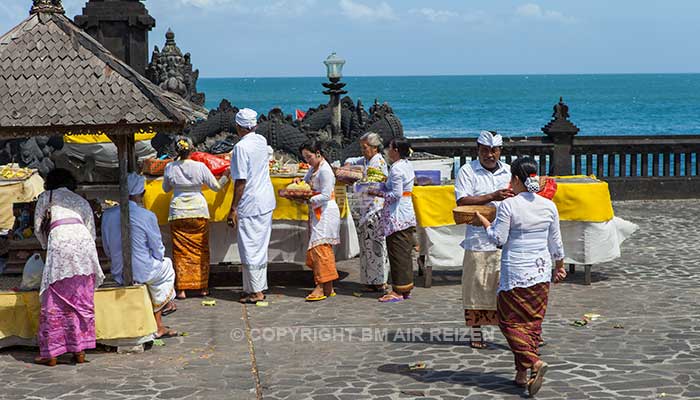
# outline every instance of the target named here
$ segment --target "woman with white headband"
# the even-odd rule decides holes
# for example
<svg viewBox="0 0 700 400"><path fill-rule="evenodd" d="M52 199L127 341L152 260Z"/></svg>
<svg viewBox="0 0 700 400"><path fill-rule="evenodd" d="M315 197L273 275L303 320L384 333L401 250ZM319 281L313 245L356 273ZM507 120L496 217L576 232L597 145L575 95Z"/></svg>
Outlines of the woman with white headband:
<svg viewBox="0 0 700 400"><path fill-rule="evenodd" d="M511 186L515 195L502 201L493 224L482 215L477 213L491 242L502 247L501 270L497 301L498 324L514 355L516 371L515 383L527 387L530 397L538 392L542 384L548 365L539 358L539 343L543 319L545 315L552 274L552 258L556 261L555 283L565 279L564 253L560 230L558 210L553 202L537 194L540 190L537 164L531 157L520 157L511 164ZM532 372L528 380L527 373L528 369Z"/></svg>

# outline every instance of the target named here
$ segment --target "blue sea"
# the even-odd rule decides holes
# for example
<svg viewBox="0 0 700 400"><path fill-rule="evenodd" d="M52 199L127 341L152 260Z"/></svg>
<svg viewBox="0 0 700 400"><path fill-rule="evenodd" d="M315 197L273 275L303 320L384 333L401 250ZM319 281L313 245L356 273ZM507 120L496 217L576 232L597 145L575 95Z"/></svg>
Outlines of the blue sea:
<svg viewBox="0 0 700 400"><path fill-rule="evenodd" d="M507 137L541 135L541 129L551 118L553 105L562 97L569 107L571 119L581 130L579 135L657 135L700 134L700 74L611 74L607 75L517 75L382 77L345 77L346 89L354 101L361 99L367 110L376 99L380 102L388 102L402 121L406 135L410 137L447 137L476 136L482 129L495 130ZM266 114L272 107L281 107L284 112L293 115L296 109L305 110L328 102L328 97L322 94L324 77L300 78L201 78L197 88L206 94L206 107L210 109L217 107L221 99L225 98L238 107L249 107Z"/></svg>

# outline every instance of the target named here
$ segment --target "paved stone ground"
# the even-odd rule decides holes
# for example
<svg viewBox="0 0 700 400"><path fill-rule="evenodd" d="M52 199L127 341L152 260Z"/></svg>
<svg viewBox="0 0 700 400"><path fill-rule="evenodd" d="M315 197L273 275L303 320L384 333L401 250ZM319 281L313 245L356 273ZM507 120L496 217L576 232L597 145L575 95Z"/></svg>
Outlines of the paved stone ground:
<svg viewBox="0 0 700 400"><path fill-rule="evenodd" d="M31 364L35 351L18 348L0 350L0 399L60 398L167 399L185 398L268 399L523 399L523 391L513 385L513 359L500 332L491 331L494 344L489 350L471 350L462 321L460 278L459 271L437 271L432 289L416 288L412 300L394 304L378 304L372 295L353 296L359 289L357 259L338 264L344 276L337 288L339 296L313 305L302 300L313 280L308 272L270 274L269 307L241 306L234 302L241 284L226 273L214 277L219 286L211 294L217 301L217 307L202 307L200 298L180 301L178 312L166 318L169 324L189 335L166 340L164 345L139 354L89 353L89 363L75 367L68 360L52 369ZM699 291L695 278L700 272L698 251L700 201L616 202L616 214L639 225L641 229L623 245L622 258L593 268L593 286L584 286L582 270L553 288L544 328L545 345L541 356L552 366L538 398L677 399L700 398L700 312L697 307ZM588 311L603 316L582 329L569 325ZM427 369L410 371L408 364L425 361Z"/></svg>

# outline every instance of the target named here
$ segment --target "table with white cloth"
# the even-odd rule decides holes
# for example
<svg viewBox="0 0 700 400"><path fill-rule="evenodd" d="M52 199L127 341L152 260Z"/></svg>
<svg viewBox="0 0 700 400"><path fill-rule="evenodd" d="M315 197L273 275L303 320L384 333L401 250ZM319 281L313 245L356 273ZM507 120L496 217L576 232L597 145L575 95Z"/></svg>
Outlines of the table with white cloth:
<svg viewBox="0 0 700 400"><path fill-rule="evenodd" d="M309 233L308 224L308 205L277 196L278 191L285 188L293 180L294 176L272 176L272 181L276 197L277 206L273 212L273 221L271 238L268 250L269 263L288 268L291 265L301 265L305 264ZM218 193L207 189L202 191L209 205L210 219L210 264L241 264L236 239L236 230L228 226L226 222L230 209L233 193L230 180ZM348 207L345 186L336 185L336 198L341 211L340 244L335 247L336 260L343 260L355 257L359 254L359 243L353 219ZM163 192L162 187L162 178L149 178L146 182L146 192L144 196L144 206L155 213L158 219L167 253L171 254L170 230L168 226L168 210L172 194Z"/></svg>
<svg viewBox="0 0 700 400"><path fill-rule="evenodd" d="M566 257L565 261L573 272L575 265L585 265L585 284L591 284L591 265L612 261L620 256L620 244L637 230L638 226L614 215L607 183L599 180L592 176L555 177L558 188L553 200L557 206L560 216L560 225ZM464 251L460 245L465 236L466 225L455 225L452 213L456 203L453 184L441 186L415 186L413 192L413 199L418 225L417 233L420 246L419 272L425 275L425 286L430 287L433 267L462 268Z"/></svg>

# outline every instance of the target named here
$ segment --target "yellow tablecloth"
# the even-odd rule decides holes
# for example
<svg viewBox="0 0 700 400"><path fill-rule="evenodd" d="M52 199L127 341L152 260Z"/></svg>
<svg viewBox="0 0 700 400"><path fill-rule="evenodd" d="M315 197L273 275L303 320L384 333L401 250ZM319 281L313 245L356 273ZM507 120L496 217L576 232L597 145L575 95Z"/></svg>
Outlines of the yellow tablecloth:
<svg viewBox="0 0 700 400"><path fill-rule="evenodd" d="M304 221L308 220L308 205L278 197L277 192L291 183L293 178L289 177L271 177L276 197L277 206L273 213L273 220L285 220ZM162 178L147 179L145 187L144 206L155 213L158 218L159 224L164 225L168 224L168 214L170 201L172 197L172 193L165 193L162 188ZM214 192L207 188L202 191L208 203L212 223L225 221L229 213L233 197L232 184L230 180L223 189L218 192ZM347 203L347 197L344 185L336 185L336 200L341 211L341 218L345 218L349 209Z"/></svg>
<svg viewBox="0 0 700 400"><path fill-rule="evenodd" d="M556 177L558 187L557 192L553 200L559 210L560 220L594 222L604 222L614 218L613 210L607 183L602 181L580 182L566 182L589 178L584 176L568 176L566 177ZM455 224L452 212L456 205L453 185L446 185L442 186L414 186L412 197L419 227L437 227Z"/></svg>
<svg viewBox="0 0 700 400"><path fill-rule="evenodd" d="M18 182L3 182L0 185L0 229L10 229L14 226L13 203L30 202L35 200L44 190L44 181L38 173L25 180Z"/></svg>
<svg viewBox="0 0 700 400"><path fill-rule="evenodd" d="M95 313L96 335L98 340L131 338L142 337L156 332L157 328L153 313L150 299L146 286L125 287L98 289L95 294ZM15 336L27 339L35 337L38 329L40 306L38 291L31 292L0 292L0 339Z"/></svg>

